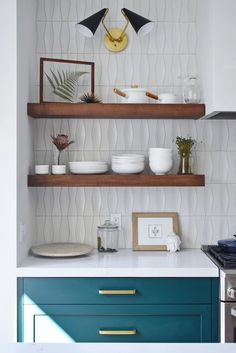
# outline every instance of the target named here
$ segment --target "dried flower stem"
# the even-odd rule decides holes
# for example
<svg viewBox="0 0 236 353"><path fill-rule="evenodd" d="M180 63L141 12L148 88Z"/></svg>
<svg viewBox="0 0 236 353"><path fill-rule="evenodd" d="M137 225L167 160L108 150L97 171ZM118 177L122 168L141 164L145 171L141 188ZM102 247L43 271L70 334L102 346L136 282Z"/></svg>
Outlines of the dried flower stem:
<svg viewBox="0 0 236 353"><path fill-rule="evenodd" d="M68 136L63 134L59 134L56 136L51 136L53 141L53 143L56 147L58 151L58 156L57 161L59 166L60 164L60 162L61 152L68 147L69 147L70 144L74 143L74 141L71 141L69 142Z"/></svg>

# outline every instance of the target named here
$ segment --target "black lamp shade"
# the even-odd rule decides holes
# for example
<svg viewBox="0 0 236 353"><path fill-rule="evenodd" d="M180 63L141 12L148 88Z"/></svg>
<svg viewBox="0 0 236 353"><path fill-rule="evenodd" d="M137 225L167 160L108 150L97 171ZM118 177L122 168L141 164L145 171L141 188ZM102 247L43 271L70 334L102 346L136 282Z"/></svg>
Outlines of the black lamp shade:
<svg viewBox="0 0 236 353"><path fill-rule="evenodd" d="M144 35L148 33L153 29L154 25L154 23L148 19L137 14L125 8L123 8L122 11L128 19L130 23L138 35Z"/></svg>
<svg viewBox="0 0 236 353"><path fill-rule="evenodd" d="M97 29L107 10L107 8L105 8L101 10L87 18L77 24L78 31L87 37L92 37L95 33Z"/></svg>

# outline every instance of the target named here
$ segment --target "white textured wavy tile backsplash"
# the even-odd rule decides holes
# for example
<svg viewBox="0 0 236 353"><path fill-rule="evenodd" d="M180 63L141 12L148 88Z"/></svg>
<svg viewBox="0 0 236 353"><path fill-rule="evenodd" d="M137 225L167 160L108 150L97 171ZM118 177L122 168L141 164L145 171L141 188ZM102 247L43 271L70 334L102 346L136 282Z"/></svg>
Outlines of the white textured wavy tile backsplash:
<svg viewBox="0 0 236 353"><path fill-rule="evenodd" d="M36 120L34 128L34 141L35 163L52 163L55 158L55 151L52 147L50 134L68 133L75 142L63 155L63 161L93 159L110 161L112 153L121 152L141 152L147 154L148 148L155 146L175 148L175 172L178 165L176 149L173 142L177 135L190 135L198 141L197 147L194 153L194 172L206 174L206 188L40 188L36 190L36 223L35 242L77 240L96 245L96 227L100 224L112 213L121 213L123 226L120 242L121 247L131 247L131 214L135 211L174 211L179 213L180 231L184 247L199 247L203 243L210 243L233 234L236 228L236 124L232 121L150 120L63 120ZM117 102L117 97L111 92L114 86L123 87L135 83L147 87L155 92L174 92L181 95L181 77L197 74L196 63L196 53L197 39L195 22L197 0L39 0L36 17L37 26L36 61L41 56L88 60L96 61L96 93L102 97L104 102ZM126 50L118 54L109 53L103 46L103 30L101 25L93 39L86 39L76 33L75 23L104 7L110 7L108 22L111 26L123 26L124 22L120 10L123 6L156 21L155 30L148 36L140 40L130 26L128 30L129 44ZM39 75L36 71L35 82L35 93L38 98Z"/></svg>

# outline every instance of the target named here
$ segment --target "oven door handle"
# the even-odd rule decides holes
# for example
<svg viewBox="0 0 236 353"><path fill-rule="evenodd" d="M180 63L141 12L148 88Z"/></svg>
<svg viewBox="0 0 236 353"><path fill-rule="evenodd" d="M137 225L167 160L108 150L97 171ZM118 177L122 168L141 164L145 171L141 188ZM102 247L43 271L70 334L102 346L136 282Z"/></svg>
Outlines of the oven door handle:
<svg viewBox="0 0 236 353"><path fill-rule="evenodd" d="M231 308L231 315L236 318L236 307L232 307L234 308Z"/></svg>

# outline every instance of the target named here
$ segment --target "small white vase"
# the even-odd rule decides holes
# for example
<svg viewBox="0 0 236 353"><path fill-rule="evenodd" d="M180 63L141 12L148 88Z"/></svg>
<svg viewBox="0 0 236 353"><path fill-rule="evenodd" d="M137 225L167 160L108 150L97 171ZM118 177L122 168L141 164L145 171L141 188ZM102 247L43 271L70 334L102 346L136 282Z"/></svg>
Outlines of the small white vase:
<svg viewBox="0 0 236 353"><path fill-rule="evenodd" d="M44 175L49 174L49 165L35 165L35 174Z"/></svg>
<svg viewBox="0 0 236 353"><path fill-rule="evenodd" d="M66 165L52 165L52 174L57 175L67 174L66 173Z"/></svg>

